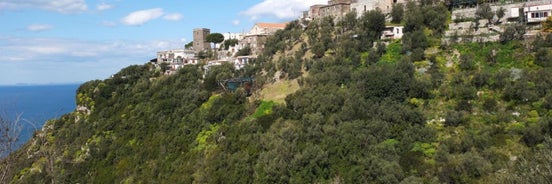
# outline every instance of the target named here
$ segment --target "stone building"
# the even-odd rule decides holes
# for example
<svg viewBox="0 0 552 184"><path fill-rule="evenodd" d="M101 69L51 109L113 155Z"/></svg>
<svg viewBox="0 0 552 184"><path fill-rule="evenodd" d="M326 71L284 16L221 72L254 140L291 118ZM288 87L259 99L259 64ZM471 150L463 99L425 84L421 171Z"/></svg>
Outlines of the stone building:
<svg viewBox="0 0 552 184"><path fill-rule="evenodd" d="M210 34L210 29L204 28L197 28L193 30L193 48L195 52L199 52L205 50L211 49L211 47L210 43L206 41L206 37Z"/></svg>
<svg viewBox="0 0 552 184"><path fill-rule="evenodd" d="M285 23L256 23L250 31L250 32L246 34L240 42L240 48L244 48L248 46L252 49L251 50L252 54L257 55L255 54L260 54L266 42L267 37L274 34L276 31L280 30L285 29L286 25Z"/></svg>
<svg viewBox="0 0 552 184"><path fill-rule="evenodd" d="M398 3L402 4L406 4L408 0L355 0L355 2L351 3L351 11L356 11L358 16L360 16L365 12L372 10L378 9L378 8L383 12L381 13L387 14L391 12L392 8L393 5Z"/></svg>
<svg viewBox="0 0 552 184"><path fill-rule="evenodd" d="M358 0L329 0L327 5L322 5L318 4L316 5L312 5L309 9L308 13L304 13L308 15L309 16L305 19L312 20L313 20L325 17L332 16L336 18L338 18L342 17L350 11L351 4L357 1Z"/></svg>
<svg viewBox="0 0 552 184"><path fill-rule="evenodd" d="M344 17L345 15L346 14L350 12L350 8L352 0L347 1L343 0L339 1L335 0L333 1L329 1L329 4L320 8L320 12L319 13L320 17L327 17L331 16L337 18Z"/></svg>

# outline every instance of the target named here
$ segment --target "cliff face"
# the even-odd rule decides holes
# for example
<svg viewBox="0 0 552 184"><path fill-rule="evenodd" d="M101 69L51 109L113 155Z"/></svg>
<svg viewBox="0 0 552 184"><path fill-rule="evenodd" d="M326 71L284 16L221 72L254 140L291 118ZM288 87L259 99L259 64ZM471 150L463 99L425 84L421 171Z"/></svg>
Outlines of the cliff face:
<svg viewBox="0 0 552 184"><path fill-rule="evenodd" d="M158 68L149 64L125 68L110 79L86 82L77 91L77 110L58 119L49 121L24 147L3 161L11 163L0 171L7 174L4 181L19 183L400 183L496 183L519 182L542 183L550 180L552 117L552 96L548 92L552 84L552 71L547 63L552 42L537 40L534 44L545 51L527 50L518 40L506 43L465 43L439 47L440 41L429 37L432 32L428 30L406 34L402 41L392 41L372 47L367 45L379 37L374 29L382 26L361 27L380 18L359 19L364 22L338 22L344 29L333 28L333 18L311 23L305 30L295 21L268 40L264 53L243 70L236 71L229 65L212 67L204 78L201 66L187 66L170 76L161 76ZM217 86L220 80L255 75L254 93L248 98L244 90L224 91ZM296 91L286 96L283 102L266 101L264 95L274 94L260 92L292 88ZM276 80L297 80L298 86L271 85ZM275 73L282 74L274 80ZM366 15L377 15L376 11Z"/></svg>

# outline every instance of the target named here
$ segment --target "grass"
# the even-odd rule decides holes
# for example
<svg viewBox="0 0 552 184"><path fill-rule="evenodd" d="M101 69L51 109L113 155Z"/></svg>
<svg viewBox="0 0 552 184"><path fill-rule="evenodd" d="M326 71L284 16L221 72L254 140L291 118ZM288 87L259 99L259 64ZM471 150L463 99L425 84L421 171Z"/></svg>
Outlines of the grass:
<svg viewBox="0 0 552 184"><path fill-rule="evenodd" d="M256 109L255 113L252 114L252 117L256 118L267 115L272 113L272 109L275 104L273 101L262 101L258 108Z"/></svg>
<svg viewBox="0 0 552 184"><path fill-rule="evenodd" d="M297 91L300 87L297 81L297 79L293 80L283 80L276 82L272 84L265 85L263 89L261 91L261 99L265 101L272 101L277 103L284 104L285 102L285 97L288 95L293 93Z"/></svg>

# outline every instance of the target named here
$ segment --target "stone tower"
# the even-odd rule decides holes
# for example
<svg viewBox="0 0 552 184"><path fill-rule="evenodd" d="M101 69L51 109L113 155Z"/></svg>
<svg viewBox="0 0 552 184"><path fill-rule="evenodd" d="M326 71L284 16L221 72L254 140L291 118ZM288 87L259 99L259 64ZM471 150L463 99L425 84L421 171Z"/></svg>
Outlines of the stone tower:
<svg viewBox="0 0 552 184"><path fill-rule="evenodd" d="M211 45L206 40L207 35L211 34L210 33L210 29L204 28L197 28L193 30L193 47L194 51L199 52L204 50L211 49Z"/></svg>

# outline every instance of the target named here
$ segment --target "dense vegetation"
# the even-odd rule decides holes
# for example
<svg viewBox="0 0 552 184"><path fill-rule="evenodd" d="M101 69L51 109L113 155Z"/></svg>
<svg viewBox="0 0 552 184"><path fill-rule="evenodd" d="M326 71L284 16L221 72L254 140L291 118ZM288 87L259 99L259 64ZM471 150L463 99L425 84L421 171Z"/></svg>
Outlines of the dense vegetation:
<svg viewBox="0 0 552 184"><path fill-rule="evenodd" d="M440 40L446 27L448 10L442 5L408 3L400 21L408 29L402 40L380 40L386 17L379 11L369 11L359 18L352 12L339 21L329 18L310 22L305 30L297 20L269 38L263 54L252 64L237 72L229 65L215 66L204 76L200 66L187 66L170 76L162 76L159 68L151 64L127 67L110 79L86 82L77 91L77 104L85 108L52 121L19 151L8 157L15 161L10 168L3 168L13 183L305 183L542 183L552 181L552 96L549 92L552 86L552 36L538 38L528 47L518 40L501 43L463 43L442 46ZM222 92L216 81L234 77L255 76L257 91L266 83L271 83L276 72L281 80L298 80L302 88L285 98L284 104L265 101L254 94L249 98L242 88L232 92Z"/></svg>

